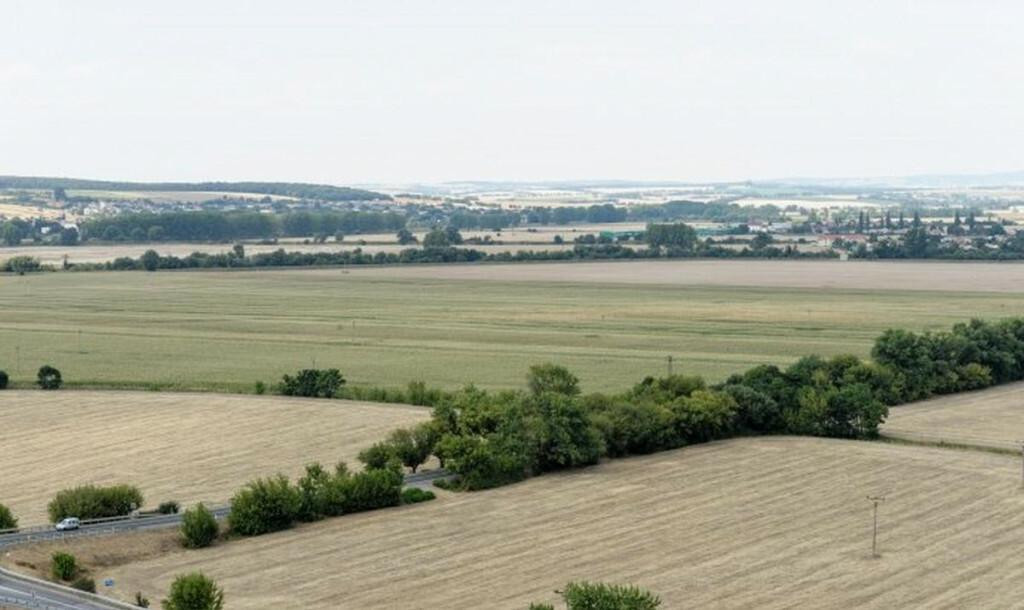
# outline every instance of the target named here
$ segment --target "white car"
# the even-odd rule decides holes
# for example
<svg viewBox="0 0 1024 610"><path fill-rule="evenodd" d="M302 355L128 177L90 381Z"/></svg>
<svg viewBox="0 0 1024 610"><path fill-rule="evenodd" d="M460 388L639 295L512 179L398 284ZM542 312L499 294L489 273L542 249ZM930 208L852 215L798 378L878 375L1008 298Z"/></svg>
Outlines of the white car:
<svg viewBox="0 0 1024 610"><path fill-rule="evenodd" d="M79 518L71 517L62 520L56 524L55 528L59 531L75 530L79 528L81 524Z"/></svg>

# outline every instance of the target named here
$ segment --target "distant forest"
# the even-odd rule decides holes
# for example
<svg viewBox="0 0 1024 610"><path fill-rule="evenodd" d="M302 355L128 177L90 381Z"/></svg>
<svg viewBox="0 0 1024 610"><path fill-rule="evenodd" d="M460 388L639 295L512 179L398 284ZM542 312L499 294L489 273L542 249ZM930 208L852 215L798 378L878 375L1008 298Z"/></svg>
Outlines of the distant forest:
<svg viewBox="0 0 1024 610"><path fill-rule="evenodd" d="M236 193L249 193L328 201L354 201L391 200L388 195L360 189L319 184L276 182L132 182L95 180L68 178L0 176L0 189L46 189L50 190L65 189L148 191L210 191Z"/></svg>

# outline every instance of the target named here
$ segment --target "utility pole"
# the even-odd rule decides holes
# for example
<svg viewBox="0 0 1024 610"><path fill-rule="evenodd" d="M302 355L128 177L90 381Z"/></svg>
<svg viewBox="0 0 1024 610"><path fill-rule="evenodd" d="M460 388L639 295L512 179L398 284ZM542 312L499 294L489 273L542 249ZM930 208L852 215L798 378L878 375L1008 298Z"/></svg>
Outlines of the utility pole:
<svg viewBox="0 0 1024 610"><path fill-rule="evenodd" d="M672 371L673 357L674 356L671 355L667 356L667 374L670 378L672 375Z"/></svg>
<svg viewBox="0 0 1024 610"><path fill-rule="evenodd" d="M876 558L880 557L877 551L878 504L885 501L885 496L867 496L867 499L873 503L873 524L872 547L872 557Z"/></svg>

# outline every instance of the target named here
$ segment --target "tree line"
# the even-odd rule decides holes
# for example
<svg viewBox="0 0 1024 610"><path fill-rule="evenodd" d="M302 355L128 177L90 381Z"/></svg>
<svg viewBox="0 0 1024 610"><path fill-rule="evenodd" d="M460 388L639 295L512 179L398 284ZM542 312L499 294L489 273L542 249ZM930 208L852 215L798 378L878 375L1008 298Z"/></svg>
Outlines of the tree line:
<svg viewBox="0 0 1024 610"><path fill-rule="evenodd" d="M281 182L261 182L257 181L241 182L144 182L110 181L69 178L6 176L0 176L0 189L87 190L120 191L169 191L173 192L196 191L205 191L235 193L248 193L328 201L350 201L391 200L388 195L360 189L321 184Z"/></svg>

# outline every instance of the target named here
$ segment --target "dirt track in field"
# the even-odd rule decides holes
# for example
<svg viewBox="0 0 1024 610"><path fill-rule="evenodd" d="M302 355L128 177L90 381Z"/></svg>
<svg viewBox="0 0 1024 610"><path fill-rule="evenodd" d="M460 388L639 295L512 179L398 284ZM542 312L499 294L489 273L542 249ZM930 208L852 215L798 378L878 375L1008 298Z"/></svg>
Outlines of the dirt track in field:
<svg viewBox="0 0 1024 610"><path fill-rule="evenodd" d="M126 483L139 485L150 508L163 501L225 503L238 488L252 478L276 474L298 475L307 462L320 461L327 467L342 459L352 464L358 451L384 437L391 430L429 418L429 410L411 406L263 396L136 392L46 391L8 391L0 396L0 501L11 508L24 526L46 522L46 505L59 489L87 483L105 484Z"/></svg>
<svg viewBox="0 0 1024 610"><path fill-rule="evenodd" d="M231 608L525 608L531 600L555 602L553 591L574 578L636 584L660 593L666 608L779 608L1016 607L1024 597L1019 551L1024 541L1024 495L1019 486L1019 459L994 454L876 443L800 438L773 437L727 441L606 464L581 471L546 476L493 491L445 495L431 503L343 517L260 538L241 540L200 551L180 551L108 570L128 596L139 590L158 598L176 574L200 568L223 585ZM879 516L881 559L871 559L871 494L886 494Z"/></svg>

